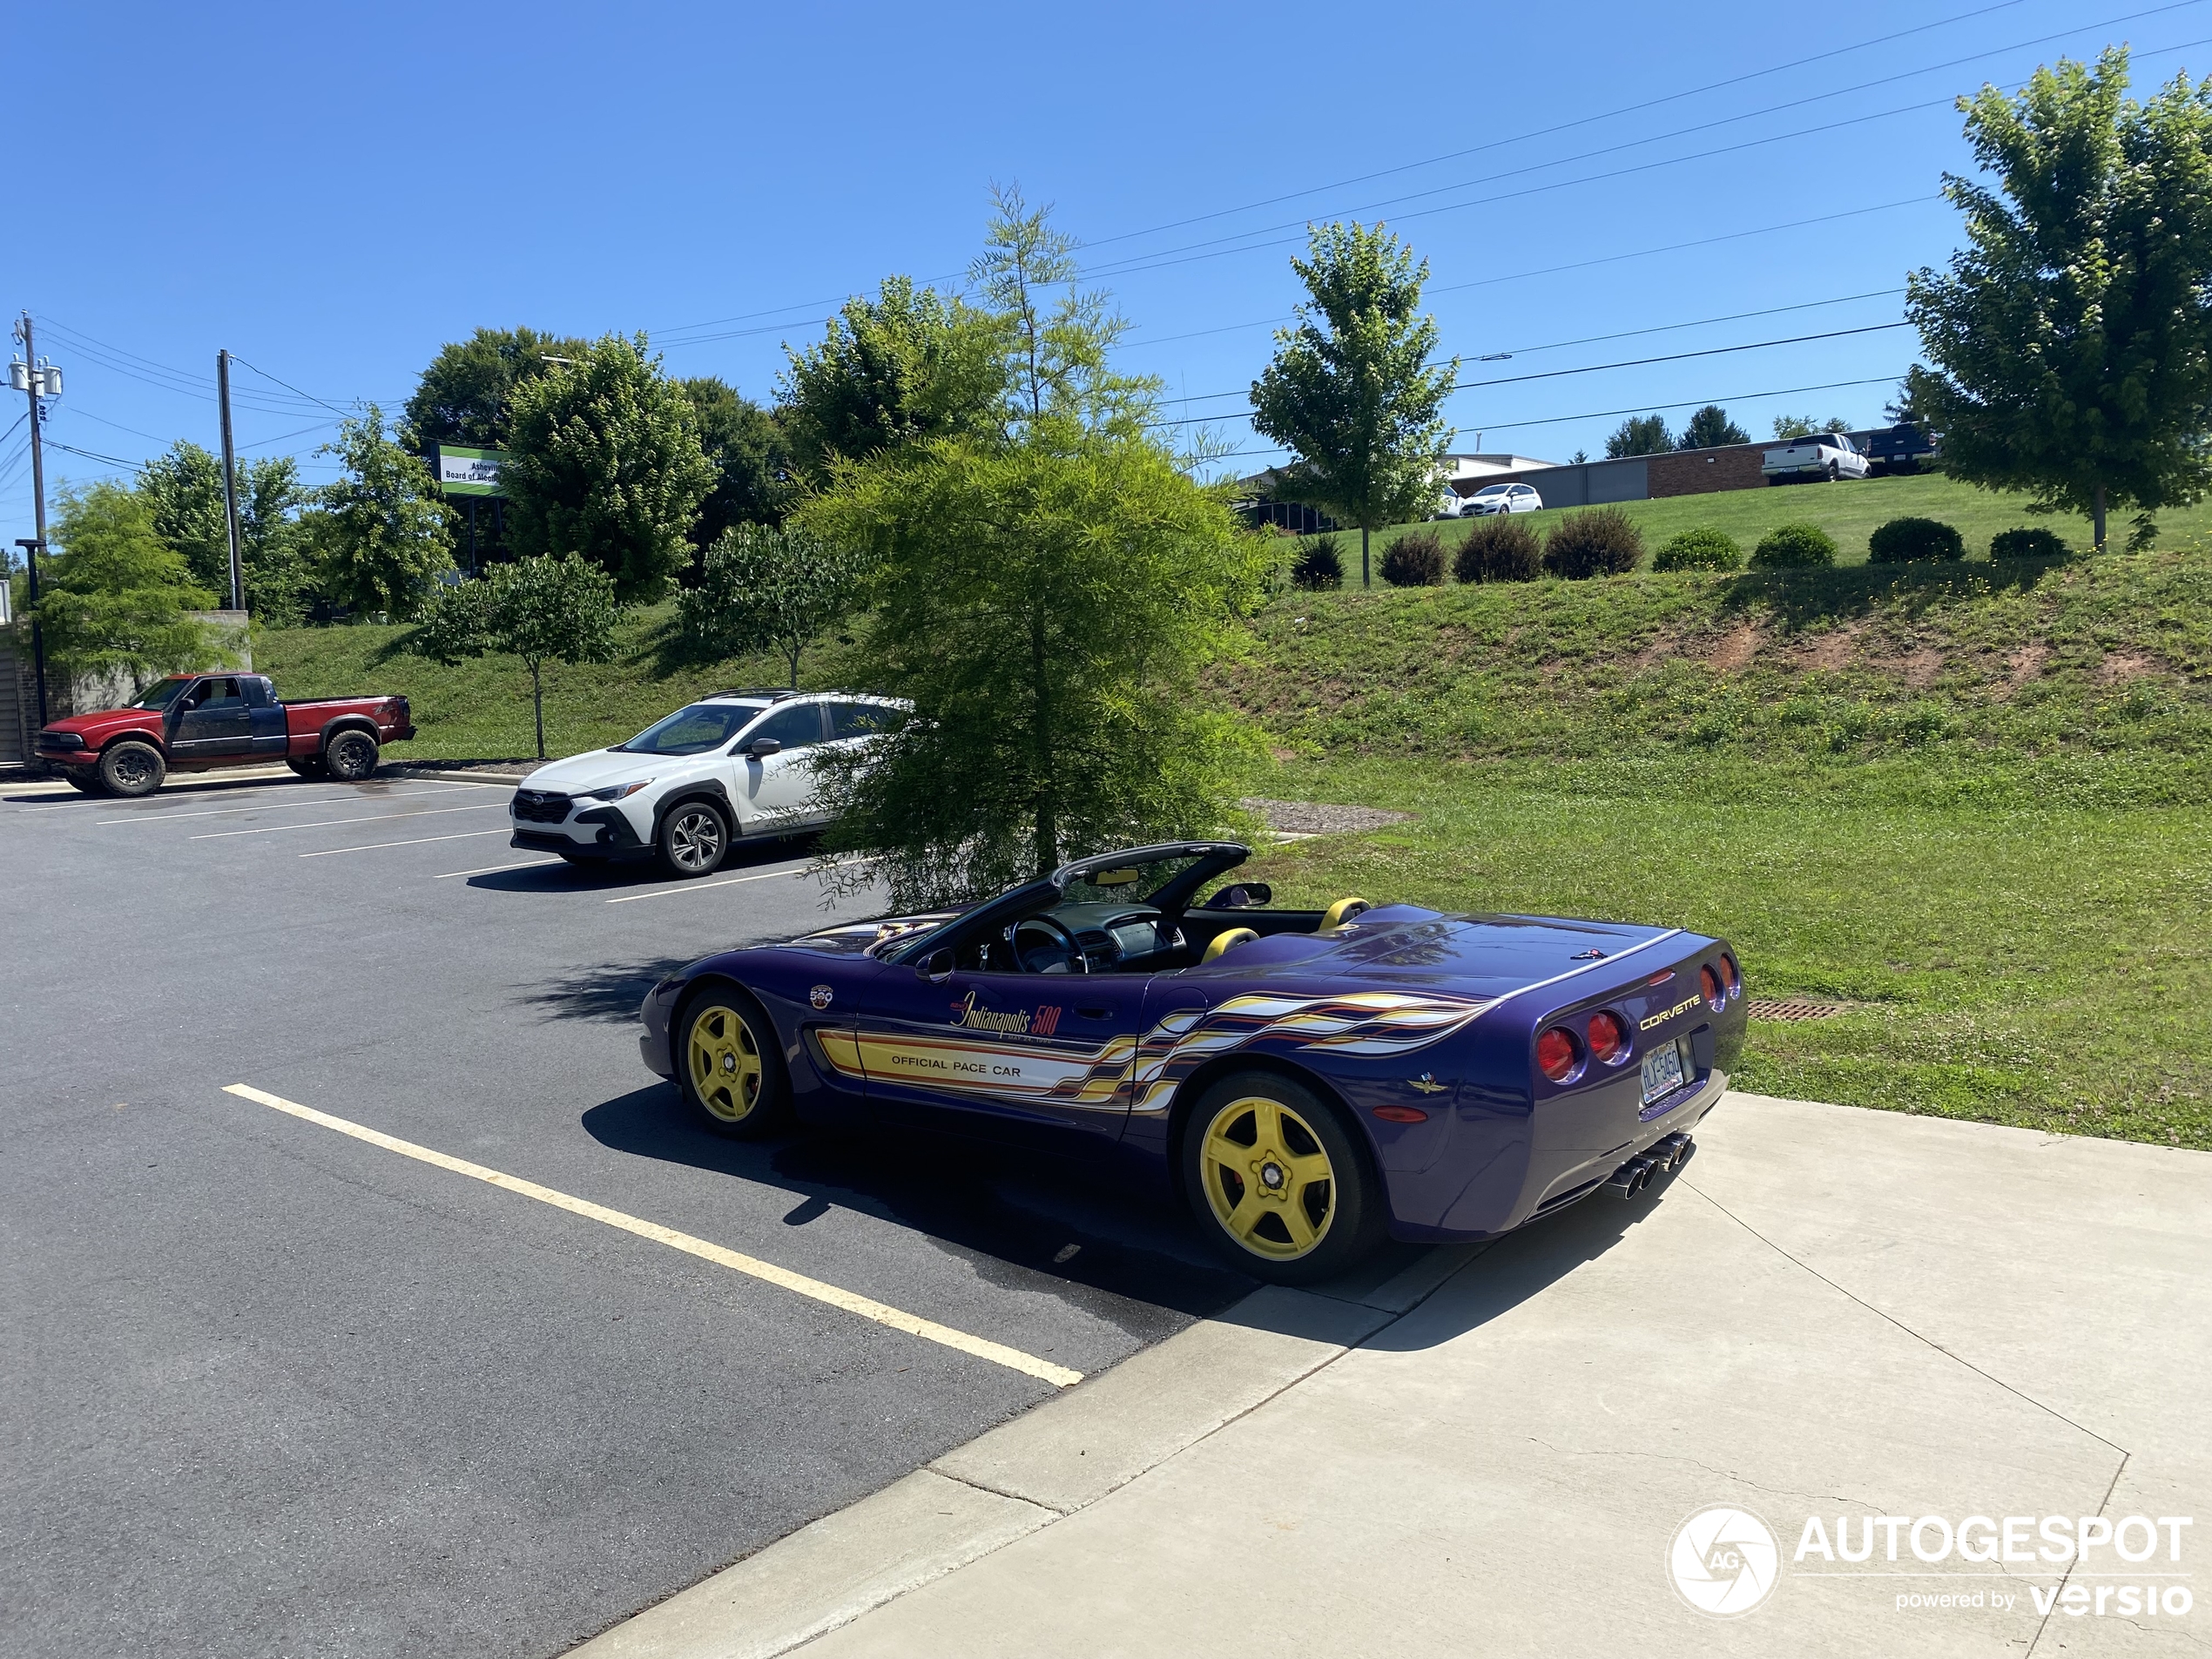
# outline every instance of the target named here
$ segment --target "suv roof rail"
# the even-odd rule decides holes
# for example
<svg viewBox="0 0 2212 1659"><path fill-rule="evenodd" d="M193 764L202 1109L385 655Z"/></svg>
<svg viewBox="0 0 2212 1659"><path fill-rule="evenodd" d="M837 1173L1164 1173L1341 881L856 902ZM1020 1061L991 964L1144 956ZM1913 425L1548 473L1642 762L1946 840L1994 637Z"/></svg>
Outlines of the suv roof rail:
<svg viewBox="0 0 2212 1659"><path fill-rule="evenodd" d="M764 699L772 702L788 698L799 694L787 689L747 688L732 688L708 693L709 698L738 698Z"/></svg>

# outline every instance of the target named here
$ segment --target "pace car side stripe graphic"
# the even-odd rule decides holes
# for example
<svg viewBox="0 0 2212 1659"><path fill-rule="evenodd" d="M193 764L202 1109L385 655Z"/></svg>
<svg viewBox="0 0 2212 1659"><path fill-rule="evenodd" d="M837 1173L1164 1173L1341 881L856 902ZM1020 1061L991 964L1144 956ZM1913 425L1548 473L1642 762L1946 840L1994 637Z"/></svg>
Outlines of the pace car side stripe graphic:
<svg viewBox="0 0 2212 1659"><path fill-rule="evenodd" d="M848 1078L902 1082L954 1092L1048 1102L1072 1106L1118 1109L1137 1041L1128 1035L1116 1036L1096 1049L1073 1049L1035 1042L993 1042L968 1037L911 1030L855 1031L825 1028L816 1033L822 1051L833 1068Z"/></svg>

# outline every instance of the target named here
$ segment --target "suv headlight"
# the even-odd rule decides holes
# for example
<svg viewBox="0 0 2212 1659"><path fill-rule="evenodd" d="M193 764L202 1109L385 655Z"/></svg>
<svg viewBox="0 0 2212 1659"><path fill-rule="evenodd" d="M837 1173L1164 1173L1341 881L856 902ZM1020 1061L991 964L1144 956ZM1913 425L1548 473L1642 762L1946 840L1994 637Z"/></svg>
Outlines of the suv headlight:
<svg viewBox="0 0 2212 1659"><path fill-rule="evenodd" d="M576 799L598 802L611 802L620 800L647 787L654 780L651 778L631 783L610 786L577 795Z"/></svg>

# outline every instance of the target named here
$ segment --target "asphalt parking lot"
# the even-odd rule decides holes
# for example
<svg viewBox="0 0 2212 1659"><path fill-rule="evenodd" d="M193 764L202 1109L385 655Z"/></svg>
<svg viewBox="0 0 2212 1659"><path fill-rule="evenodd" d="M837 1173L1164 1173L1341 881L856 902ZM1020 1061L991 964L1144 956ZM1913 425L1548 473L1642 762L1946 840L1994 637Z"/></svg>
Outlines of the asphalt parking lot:
<svg viewBox="0 0 2212 1659"><path fill-rule="evenodd" d="M1071 1372L1096 1372L1238 1299L1250 1283L1215 1265L1178 1215L1052 1170L981 1162L961 1146L799 1138L755 1149L696 1130L636 1054L636 1003L664 971L719 948L799 932L827 917L801 846L748 852L706 882L584 873L507 846L506 785L413 778L349 787L285 779L184 779L138 802L0 787L0 850L16 898L0 986L0 1223L7 1243L0 1652L30 1654L553 1654L1053 1395L1055 1385L664 1243L664 1228ZM233 1085L636 1219L645 1236L229 1091Z"/></svg>

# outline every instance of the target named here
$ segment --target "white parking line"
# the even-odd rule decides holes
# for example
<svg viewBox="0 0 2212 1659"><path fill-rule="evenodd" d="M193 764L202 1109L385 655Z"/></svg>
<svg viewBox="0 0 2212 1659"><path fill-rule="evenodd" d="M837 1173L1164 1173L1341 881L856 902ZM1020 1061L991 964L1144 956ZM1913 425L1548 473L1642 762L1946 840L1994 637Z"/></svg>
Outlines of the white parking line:
<svg viewBox="0 0 2212 1659"><path fill-rule="evenodd" d="M375 844L370 844L306 853L297 856L303 859L318 858L364 851L421 845L461 839L471 839L509 833L502 828Z"/></svg>
<svg viewBox="0 0 2212 1659"><path fill-rule="evenodd" d="M304 797L291 802L260 803L252 806L196 811L152 811L115 819L95 820L97 826L144 823L283 810L295 806L300 807L325 806L336 802L360 797L350 792L342 793ZM413 799L444 792L455 792L449 786L408 790L403 794L395 793L393 799Z"/></svg>
<svg viewBox="0 0 2212 1659"><path fill-rule="evenodd" d="M225 832L207 833L190 837L193 840L271 833L374 821L388 821L397 819L444 815L456 813L505 807L504 802L482 802L472 806L420 812L378 814L334 820L317 820L303 824L262 826Z"/></svg>
<svg viewBox="0 0 2212 1659"><path fill-rule="evenodd" d="M563 862L559 858L514 861L496 866L441 873L430 879L443 880L509 870L517 870Z"/></svg>
<svg viewBox="0 0 2212 1659"><path fill-rule="evenodd" d="M691 882L610 899L604 902L617 904L691 893L726 886L772 879L779 875L788 875L795 879L805 875L812 866L802 866L795 869L782 869L716 880ZM873 856L841 861L830 867L833 868L876 861Z"/></svg>
<svg viewBox="0 0 2212 1659"><path fill-rule="evenodd" d="M374 1130L236 1082L224 1091L401 1155L523 1196L731 1269L856 1316L1027 1374L1063 1388L1082 1381L1083 1373L907 1312L875 1300L679 1231Z"/></svg>

